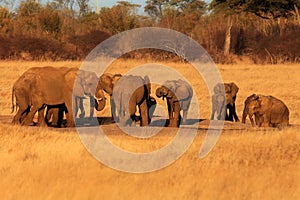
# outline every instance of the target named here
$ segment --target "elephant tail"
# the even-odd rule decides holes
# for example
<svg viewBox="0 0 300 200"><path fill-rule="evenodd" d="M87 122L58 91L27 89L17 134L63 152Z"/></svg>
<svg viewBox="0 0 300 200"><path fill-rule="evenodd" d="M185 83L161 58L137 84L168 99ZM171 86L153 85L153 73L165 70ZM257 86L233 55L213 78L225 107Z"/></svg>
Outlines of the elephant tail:
<svg viewBox="0 0 300 200"><path fill-rule="evenodd" d="M10 113L12 113L16 110L14 109L18 106L15 104L15 91L13 87L12 92L12 112Z"/></svg>
<svg viewBox="0 0 300 200"><path fill-rule="evenodd" d="M122 101L123 91L120 95L119 108L119 115L118 115L120 118L123 117L123 110Z"/></svg>

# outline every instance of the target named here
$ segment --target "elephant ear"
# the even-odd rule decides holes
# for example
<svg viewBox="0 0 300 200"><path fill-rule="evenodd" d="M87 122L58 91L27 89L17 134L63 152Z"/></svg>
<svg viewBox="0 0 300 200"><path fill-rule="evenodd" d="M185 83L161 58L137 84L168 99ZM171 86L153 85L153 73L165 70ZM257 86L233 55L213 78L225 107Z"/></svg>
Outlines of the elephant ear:
<svg viewBox="0 0 300 200"><path fill-rule="evenodd" d="M178 101L181 101L186 99L189 98L190 95L189 90L186 85L181 85L177 86L175 93L176 97L177 97Z"/></svg>
<svg viewBox="0 0 300 200"><path fill-rule="evenodd" d="M220 83L217 83L214 88L214 93L217 94L224 94L225 92L224 84Z"/></svg>
<svg viewBox="0 0 300 200"><path fill-rule="evenodd" d="M114 75L106 73L104 75L103 73L100 77L100 83L101 89L102 87L104 91L110 95L112 95L113 88L113 84L112 81L113 83L112 76Z"/></svg>
<svg viewBox="0 0 300 200"><path fill-rule="evenodd" d="M238 93L239 89L237 85L235 83L231 82L230 85L231 95L234 96Z"/></svg>
<svg viewBox="0 0 300 200"><path fill-rule="evenodd" d="M69 90L73 91L73 95L76 96L80 97L84 97L84 89L82 85L82 81L81 74L82 72L78 70L71 70L65 74L65 80Z"/></svg>
<svg viewBox="0 0 300 200"><path fill-rule="evenodd" d="M112 81L113 87L117 82L122 76L121 74L114 74L112 77Z"/></svg>

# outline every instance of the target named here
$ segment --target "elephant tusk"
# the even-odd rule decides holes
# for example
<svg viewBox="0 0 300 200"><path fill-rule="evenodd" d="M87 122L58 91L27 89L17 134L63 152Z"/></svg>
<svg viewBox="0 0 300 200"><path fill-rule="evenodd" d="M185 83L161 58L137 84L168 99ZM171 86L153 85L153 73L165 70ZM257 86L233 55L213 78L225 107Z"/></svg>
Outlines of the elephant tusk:
<svg viewBox="0 0 300 200"><path fill-rule="evenodd" d="M97 98L95 95L94 98L95 99L98 101L102 101L104 99L100 97L101 98Z"/></svg>

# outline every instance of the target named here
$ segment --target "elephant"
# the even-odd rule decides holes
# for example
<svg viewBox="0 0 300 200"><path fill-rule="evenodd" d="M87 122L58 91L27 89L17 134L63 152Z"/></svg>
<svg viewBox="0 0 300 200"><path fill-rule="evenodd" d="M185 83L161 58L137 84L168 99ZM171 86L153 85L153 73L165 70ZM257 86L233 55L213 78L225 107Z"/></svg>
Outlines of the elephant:
<svg viewBox="0 0 300 200"><path fill-rule="evenodd" d="M215 119L214 118L214 115L217 111L217 120L224 119L229 121L233 121L234 118L238 123L239 119L236 113L236 109L235 105L236 97L237 93L239 90L238 86L234 83L232 82L230 83L219 83L215 85L214 90L214 94L212 97L212 109L211 120ZM229 113L227 113L227 110L229 110Z"/></svg>
<svg viewBox="0 0 300 200"><path fill-rule="evenodd" d="M156 91L156 96L163 99L163 101L165 97L167 99L167 103L169 118L169 124L165 124L168 126L174 127L178 127L180 126L181 118L180 111L183 110L183 119L181 123L186 124L187 115L190 104L193 94L193 90L191 86L185 81L180 79L177 80L169 80L165 82L162 86L157 88Z"/></svg>
<svg viewBox="0 0 300 200"><path fill-rule="evenodd" d="M246 123L246 117L249 116L252 126L265 127L275 127L279 128L286 127L289 125L289 110L285 104L280 100L272 96L267 96L261 95L253 94L245 100L244 107L243 115L242 119L242 123ZM255 124L253 118L252 118L254 114L255 120Z"/></svg>
<svg viewBox="0 0 300 200"><path fill-rule="evenodd" d="M217 114L217 119L220 120L225 120L227 112L226 114L226 110L227 109L226 102L226 98L224 94L215 92L212 97L212 109L211 120L214 120L214 116L216 112Z"/></svg>
<svg viewBox="0 0 300 200"><path fill-rule="evenodd" d="M15 95L16 99L16 103L19 107L19 109L13 120L13 123L20 123L23 125L32 125L34 115L38 110L38 125L42 126L46 125L44 118L44 110L46 105L59 105L64 103L66 108L67 126L73 126L75 125L73 117L73 113L76 113L77 108L72 106L72 102L75 102L75 97L79 97L83 98L85 95L92 96L94 92L97 104L96 109L101 111L105 105L105 99L103 91L99 88L98 78L95 73L66 67L58 68L48 66L46 67L36 67L28 70L15 82L13 89L13 96ZM12 104L14 105L13 99Z"/></svg>
<svg viewBox="0 0 300 200"><path fill-rule="evenodd" d="M136 118L135 114L136 112L136 108L138 105L140 116L140 126L146 126L150 123L149 114L149 110L152 110L148 106L154 103L150 97L151 90L150 81L147 76L143 78L141 76L127 75L126 76L122 76L114 87L112 95L115 107L115 110L118 116L114 116L117 122L122 126L128 126L126 125L132 126L133 122Z"/></svg>
<svg viewBox="0 0 300 200"><path fill-rule="evenodd" d="M117 116L117 114L115 110L115 104L112 96L114 87L117 82L122 76L121 74L115 74L105 73L100 76L100 84L104 91L109 95L110 95L111 114L112 118L115 116Z"/></svg>

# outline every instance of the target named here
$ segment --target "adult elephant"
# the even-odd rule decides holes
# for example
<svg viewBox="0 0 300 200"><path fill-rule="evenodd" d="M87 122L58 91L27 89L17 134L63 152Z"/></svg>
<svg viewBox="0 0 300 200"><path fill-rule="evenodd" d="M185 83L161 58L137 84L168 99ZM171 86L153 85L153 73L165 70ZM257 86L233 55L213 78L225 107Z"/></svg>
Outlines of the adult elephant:
<svg viewBox="0 0 300 200"><path fill-rule="evenodd" d="M18 79L13 88L13 93L16 97L16 103L19 107L18 113L16 115L13 120L14 123L20 123L24 125L31 125L33 122L33 118L36 112L39 110L38 125L46 125L44 118L44 113L45 105L54 105L65 104L66 108L67 126L73 126L75 125L73 117L73 113L75 113L77 108L72 106L72 102L75 102L75 97L84 97L85 95L92 96L94 95L98 98L97 103L97 109L102 110L105 105L105 99L103 91L98 88L98 79L95 73L76 69L63 67L64 68L56 68L47 66L49 67L32 68L27 71ZM19 83L26 83L25 87ZM20 105L23 105L21 109Z"/></svg>
<svg viewBox="0 0 300 200"><path fill-rule="evenodd" d="M117 122L118 122L123 126L127 125L131 126L133 121L135 121L136 117L135 115L136 111L136 106L138 106L140 115L140 126L147 126L149 123L149 111L148 104L150 100L150 95L151 91L149 78L147 76L143 78L139 76L130 75L126 75L121 77L118 81L113 90L112 97L114 101L115 109L118 116L114 116Z"/></svg>
<svg viewBox="0 0 300 200"><path fill-rule="evenodd" d="M184 81L180 79L178 80L170 80L165 82L162 86L157 88L156 91L156 96L163 99L163 101L165 97L167 99L167 103L169 118L169 122L168 126L175 127L179 127L180 125L181 120L180 111L183 110L183 121L182 119L183 124L186 124L187 115L190 104L193 94L193 90L191 86L185 81Z"/></svg>
<svg viewBox="0 0 300 200"><path fill-rule="evenodd" d="M100 76L100 84L104 91L110 96L111 113L112 119L115 116L117 116L117 114L115 110L115 102L114 102L112 94L113 94L113 89L116 84L118 81L122 76L121 74L115 74L105 73Z"/></svg>
<svg viewBox="0 0 300 200"><path fill-rule="evenodd" d="M272 96L268 96L252 94L252 95L248 97L245 101L244 110L243 112L242 123L246 123L246 117L249 116L252 126L265 127L275 127L280 128L285 127L289 125L289 110L285 104L280 100ZM255 124L253 118L253 114L255 118Z"/></svg>

